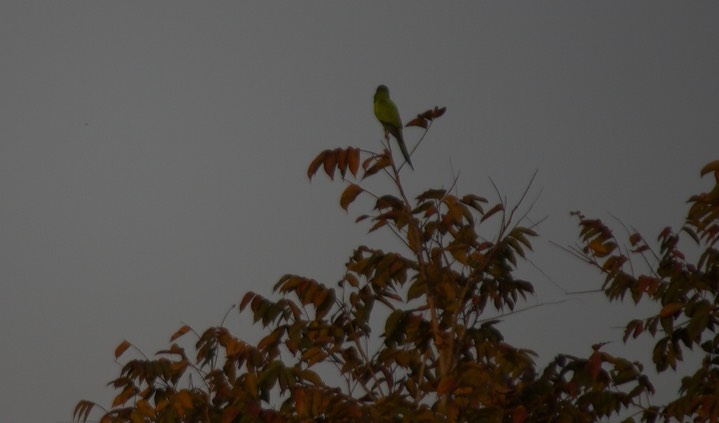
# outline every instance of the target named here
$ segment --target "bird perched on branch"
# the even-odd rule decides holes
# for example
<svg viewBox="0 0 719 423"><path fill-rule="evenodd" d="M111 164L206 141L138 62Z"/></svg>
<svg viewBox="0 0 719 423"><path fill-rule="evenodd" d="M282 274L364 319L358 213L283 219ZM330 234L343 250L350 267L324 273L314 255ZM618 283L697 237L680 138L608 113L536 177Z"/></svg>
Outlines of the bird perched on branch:
<svg viewBox="0 0 719 423"><path fill-rule="evenodd" d="M383 84L377 87L374 97L374 112L376 117L382 125L387 133L391 134L396 140L405 159L411 168L414 169L410 159L410 155L404 142L402 129L403 127L400 115L397 107L390 97L388 88Z"/></svg>

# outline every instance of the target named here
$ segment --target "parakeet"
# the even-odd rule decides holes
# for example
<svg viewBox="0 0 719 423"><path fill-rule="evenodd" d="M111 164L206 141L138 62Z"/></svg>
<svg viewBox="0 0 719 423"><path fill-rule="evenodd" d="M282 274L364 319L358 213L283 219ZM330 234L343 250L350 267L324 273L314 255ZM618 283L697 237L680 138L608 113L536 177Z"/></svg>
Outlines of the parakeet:
<svg viewBox="0 0 719 423"><path fill-rule="evenodd" d="M397 107L390 97L388 88L383 84L377 87L374 97L374 111L375 115L386 131L393 135L396 140L405 159L411 168L414 169L410 159L410 155L404 142L402 129L403 127L400 115Z"/></svg>

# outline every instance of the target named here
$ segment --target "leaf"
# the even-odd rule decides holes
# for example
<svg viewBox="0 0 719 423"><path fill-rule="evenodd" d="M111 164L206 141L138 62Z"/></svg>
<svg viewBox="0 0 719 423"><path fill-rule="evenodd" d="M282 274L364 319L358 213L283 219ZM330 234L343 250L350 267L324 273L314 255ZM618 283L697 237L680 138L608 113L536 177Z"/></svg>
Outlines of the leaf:
<svg viewBox="0 0 719 423"><path fill-rule="evenodd" d="M173 341L177 339L187 333L191 330L191 327L187 325L184 325L179 329L171 336L170 341Z"/></svg>
<svg viewBox="0 0 719 423"><path fill-rule="evenodd" d="M408 228L407 239L409 248L414 252L417 253L421 251L422 245L422 235L419 229L414 225L410 225Z"/></svg>
<svg viewBox="0 0 719 423"><path fill-rule="evenodd" d="M446 195L446 189L430 189L417 196L417 201L424 201L429 199L440 200Z"/></svg>
<svg viewBox="0 0 719 423"><path fill-rule="evenodd" d="M699 341L701 338L701 333L706 330L710 320L710 314L713 314L713 306L708 300L702 300L693 307L691 318L686 328L688 336L693 340Z"/></svg>
<svg viewBox="0 0 719 423"><path fill-rule="evenodd" d="M644 330L644 322L640 320L632 320L627 324L624 335L623 340L625 343L631 335L635 340Z"/></svg>
<svg viewBox="0 0 719 423"><path fill-rule="evenodd" d="M331 150L324 150L314 158L308 168L307 174L310 181L315 174L324 161L326 156Z"/></svg>
<svg viewBox="0 0 719 423"><path fill-rule="evenodd" d="M591 355L587 361L588 369L591 376L593 380L596 380L601 370L602 360L602 356L600 352L595 350L595 352Z"/></svg>
<svg viewBox="0 0 719 423"><path fill-rule="evenodd" d="M366 178L374 174L387 167L391 166L392 162L387 155L388 154L384 154L376 159L374 163L369 168L365 167L365 172L362 178ZM365 164L369 164L366 161Z"/></svg>
<svg viewBox="0 0 719 423"><path fill-rule="evenodd" d="M325 172L330 178L332 181L334 178L334 174L336 169L337 161L337 155L335 151L328 151L324 158L323 164Z"/></svg>
<svg viewBox="0 0 719 423"><path fill-rule="evenodd" d="M125 386L125 388L113 399L112 406L115 407L125 404L129 399L137 393L137 389L134 385L130 385Z"/></svg>
<svg viewBox="0 0 719 423"><path fill-rule="evenodd" d="M282 336L285 330L280 329L276 329L266 336L259 341L256 348L261 351L265 351L268 347L277 345L281 336Z"/></svg>
<svg viewBox="0 0 719 423"><path fill-rule="evenodd" d="M224 409L222 415L220 422L221 423L230 423L236 420L234 419L239 415L241 411L239 407L235 406L229 406Z"/></svg>
<svg viewBox="0 0 719 423"><path fill-rule="evenodd" d="M638 233L634 233L629 237L629 241L632 246L636 246L637 244L643 240L642 235Z"/></svg>
<svg viewBox="0 0 719 423"><path fill-rule="evenodd" d="M498 212L504 209L503 205L501 204L497 204L489 210L484 214L480 220L480 222L483 222L488 219L493 215Z"/></svg>
<svg viewBox="0 0 719 423"><path fill-rule="evenodd" d="M317 386L322 386L323 384L322 378L315 372L308 369L300 370L299 376L301 380L309 382Z"/></svg>
<svg viewBox="0 0 719 423"><path fill-rule="evenodd" d="M422 117L416 117L410 121L404 126L407 127L420 127L426 129L428 128L428 125L427 120Z"/></svg>
<svg viewBox="0 0 719 423"><path fill-rule="evenodd" d="M385 329L384 336L385 336L391 339L393 334L404 317L404 310L394 310L387 319L385 323Z"/></svg>
<svg viewBox="0 0 719 423"><path fill-rule="evenodd" d="M410 287L407 293L407 299L410 300L418 298L426 294L427 292L427 283L419 280L415 280Z"/></svg>
<svg viewBox="0 0 719 423"><path fill-rule="evenodd" d="M317 310L316 315L317 319L322 319L331 309L335 302L336 298L334 288L327 291L323 291L326 293L322 302L316 305Z"/></svg>
<svg viewBox="0 0 719 423"><path fill-rule="evenodd" d="M450 377L445 377L440 380L440 382L437 387L437 394L441 394L440 395L448 393L454 390L457 386L457 381Z"/></svg>
<svg viewBox="0 0 719 423"><path fill-rule="evenodd" d="M115 359L118 359L131 345L127 340L123 340L116 348L114 353L115 357Z"/></svg>
<svg viewBox="0 0 719 423"><path fill-rule="evenodd" d="M709 173L714 172L717 179L719 182L719 160L715 160L705 165L701 170L700 174L702 177Z"/></svg>
<svg viewBox="0 0 719 423"><path fill-rule="evenodd" d="M369 215L365 214L359 216L355 219L355 223L358 223L364 220L365 220L370 217Z"/></svg>
<svg viewBox="0 0 719 423"><path fill-rule="evenodd" d="M140 399L137 403L135 408L141 417L147 418L151 418L155 416L155 411L148 401L144 399Z"/></svg>
<svg viewBox="0 0 719 423"><path fill-rule="evenodd" d="M73 418L75 418L79 421L87 421L87 420L92 409L97 405L93 402L85 400L80 400L77 404L73 412Z"/></svg>
<svg viewBox="0 0 719 423"><path fill-rule="evenodd" d="M432 111L432 119L435 119L440 117L445 114L445 113L447 109L446 107L438 107L436 105Z"/></svg>
<svg viewBox="0 0 719 423"><path fill-rule="evenodd" d="M604 242L599 238L594 238L588 245L589 249L591 250L594 255L601 258L606 256L613 251L616 246L613 242Z"/></svg>
<svg viewBox="0 0 719 423"><path fill-rule="evenodd" d="M335 152L337 156L337 167L338 167L343 178L345 177L347 168L347 150L346 150L339 148L335 150Z"/></svg>
<svg viewBox="0 0 719 423"><path fill-rule="evenodd" d="M248 291L243 297L240 303L240 310L244 310L246 306L250 303L257 294L251 291Z"/></svg>
<svg viewBox="0 0 719 423"><path fill-rule="evenodd" d="M519 405L512 410L511 415L512 419L511 422L514 423L523 423L528 420L529 415L526 409L523 405Z"/></svg>
<svg viewBox="0 0 719 423"><path fill-rule="evenodd" d="M669 303L664 306L658 315L662 318L666 318L672 316L681 311L685 304L681 303Z"/></svg>
<svg viewBox="0 0 719 423"><path fill-rule="evenodd" d="M364 191L359 185L355 184L350 184L344 191L341 196L340 200L340 204L343 209L347 211L350 204L356 199L358 195Z"/></svg>
<svg viewBox="0 0 719 423"><path fill-rule="evenodd" d="M182 390L176 394L174 400L175 398L175 404L180 407L183 411L192 409L193 402L192 399L192 395L186 390Z"/></svg>
<svg viewBox="0 0 719 423"><path fill-rule="evenodd" d="M326 353L319 347L312 347L304 352L301 357L302 360L306 362L309 367L319 362L323 361L326 357Z"/></svg>
<svg viewBox="0 0 719 423"><path fill-rule="evenodd" d="M360 150L350 146L347 150L347 159L348 167L351 173L356 177L359 169L360 157Z"/></svg>

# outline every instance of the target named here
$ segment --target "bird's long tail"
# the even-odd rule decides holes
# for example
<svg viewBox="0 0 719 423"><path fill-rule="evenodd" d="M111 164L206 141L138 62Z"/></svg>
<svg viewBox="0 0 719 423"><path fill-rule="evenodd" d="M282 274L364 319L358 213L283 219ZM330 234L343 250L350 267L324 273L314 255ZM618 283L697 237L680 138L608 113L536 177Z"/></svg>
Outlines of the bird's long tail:
<svg viewBox="0 0 719 423"><path fill-rule="evenodd" d="M414 170L413 164L412 163L410 159L410 155L403 140L401 139L397 139L400 149L406 161L412 170Z"/></svg>

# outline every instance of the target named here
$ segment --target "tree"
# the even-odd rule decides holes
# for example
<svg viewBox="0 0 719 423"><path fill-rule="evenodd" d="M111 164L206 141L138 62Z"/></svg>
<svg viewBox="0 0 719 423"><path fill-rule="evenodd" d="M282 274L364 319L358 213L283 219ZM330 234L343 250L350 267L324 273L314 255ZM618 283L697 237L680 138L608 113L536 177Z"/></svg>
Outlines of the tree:
<svg viewBox="0 0 719 423"><path fill-rule="evenodd" d="M683 381L679 397L664 407L646 406L642 398L655 392L640 363L609 355L597 343L585 358L560 354L541 370L535 365L534 352L507 344L489 311L510 312L535 292L531 283L514 277L515 268L532 248L533 227L525 226L521 203L512 206L472 194L457 195L452 189L430 189L411 199L405 191L387 139L381 152L362 151L353 147L322 151L309 166L310 179L322 170L333 180L338 171L345 186L339 203L346 211L359 196L369 196L375 203L371 211L356 218L372 231L387 230L404 243L403 253L359 246L350 255L340 281L332 287L305 276L286 274L274 286L278 298L270 299L249 291L238 304L266 333L255 345L242 341L222 325L198 333L184 325L171 336L169 348L158 352L155 358L128 359L112 385L118 392L109 410L104 409L100 422L335 422L526 422L531 421L588 422L631 412L643 421L688 417L716 422L719 412L717 366L718 338L702 339L707 333L714 334L718 313L719 253L714 247L719 237L719 161L708 164L701 174L714 173L718 184L711 193L694 196L683 231L702 248L697 264L690 264L678 247L679 235L666 228L659 237L659 251L655 254L641 235L631 233L625 249L605 224L578 214L581 241L572 252L607 275L602 290L613 301L629 295L636 303L645 298L658 304L656 315L627 323L625 342L646 333L659 337L652 357L658 372L677 366L683 347L701 346L707 356L695 375ZM428 129L446 110L437 107L420 114L406 125ZM653 262L652 272L635 276L627 267L634 255ZM363 185L368 178L387 177L391 192L374 194ZM99 405L83 399L74 409L74 419L85 422ZM192 359L177 341L191 333L198 337ZM118 360L132 345L124 340L114 352ZM384 319L381 329L373 322Z"/></svg>

